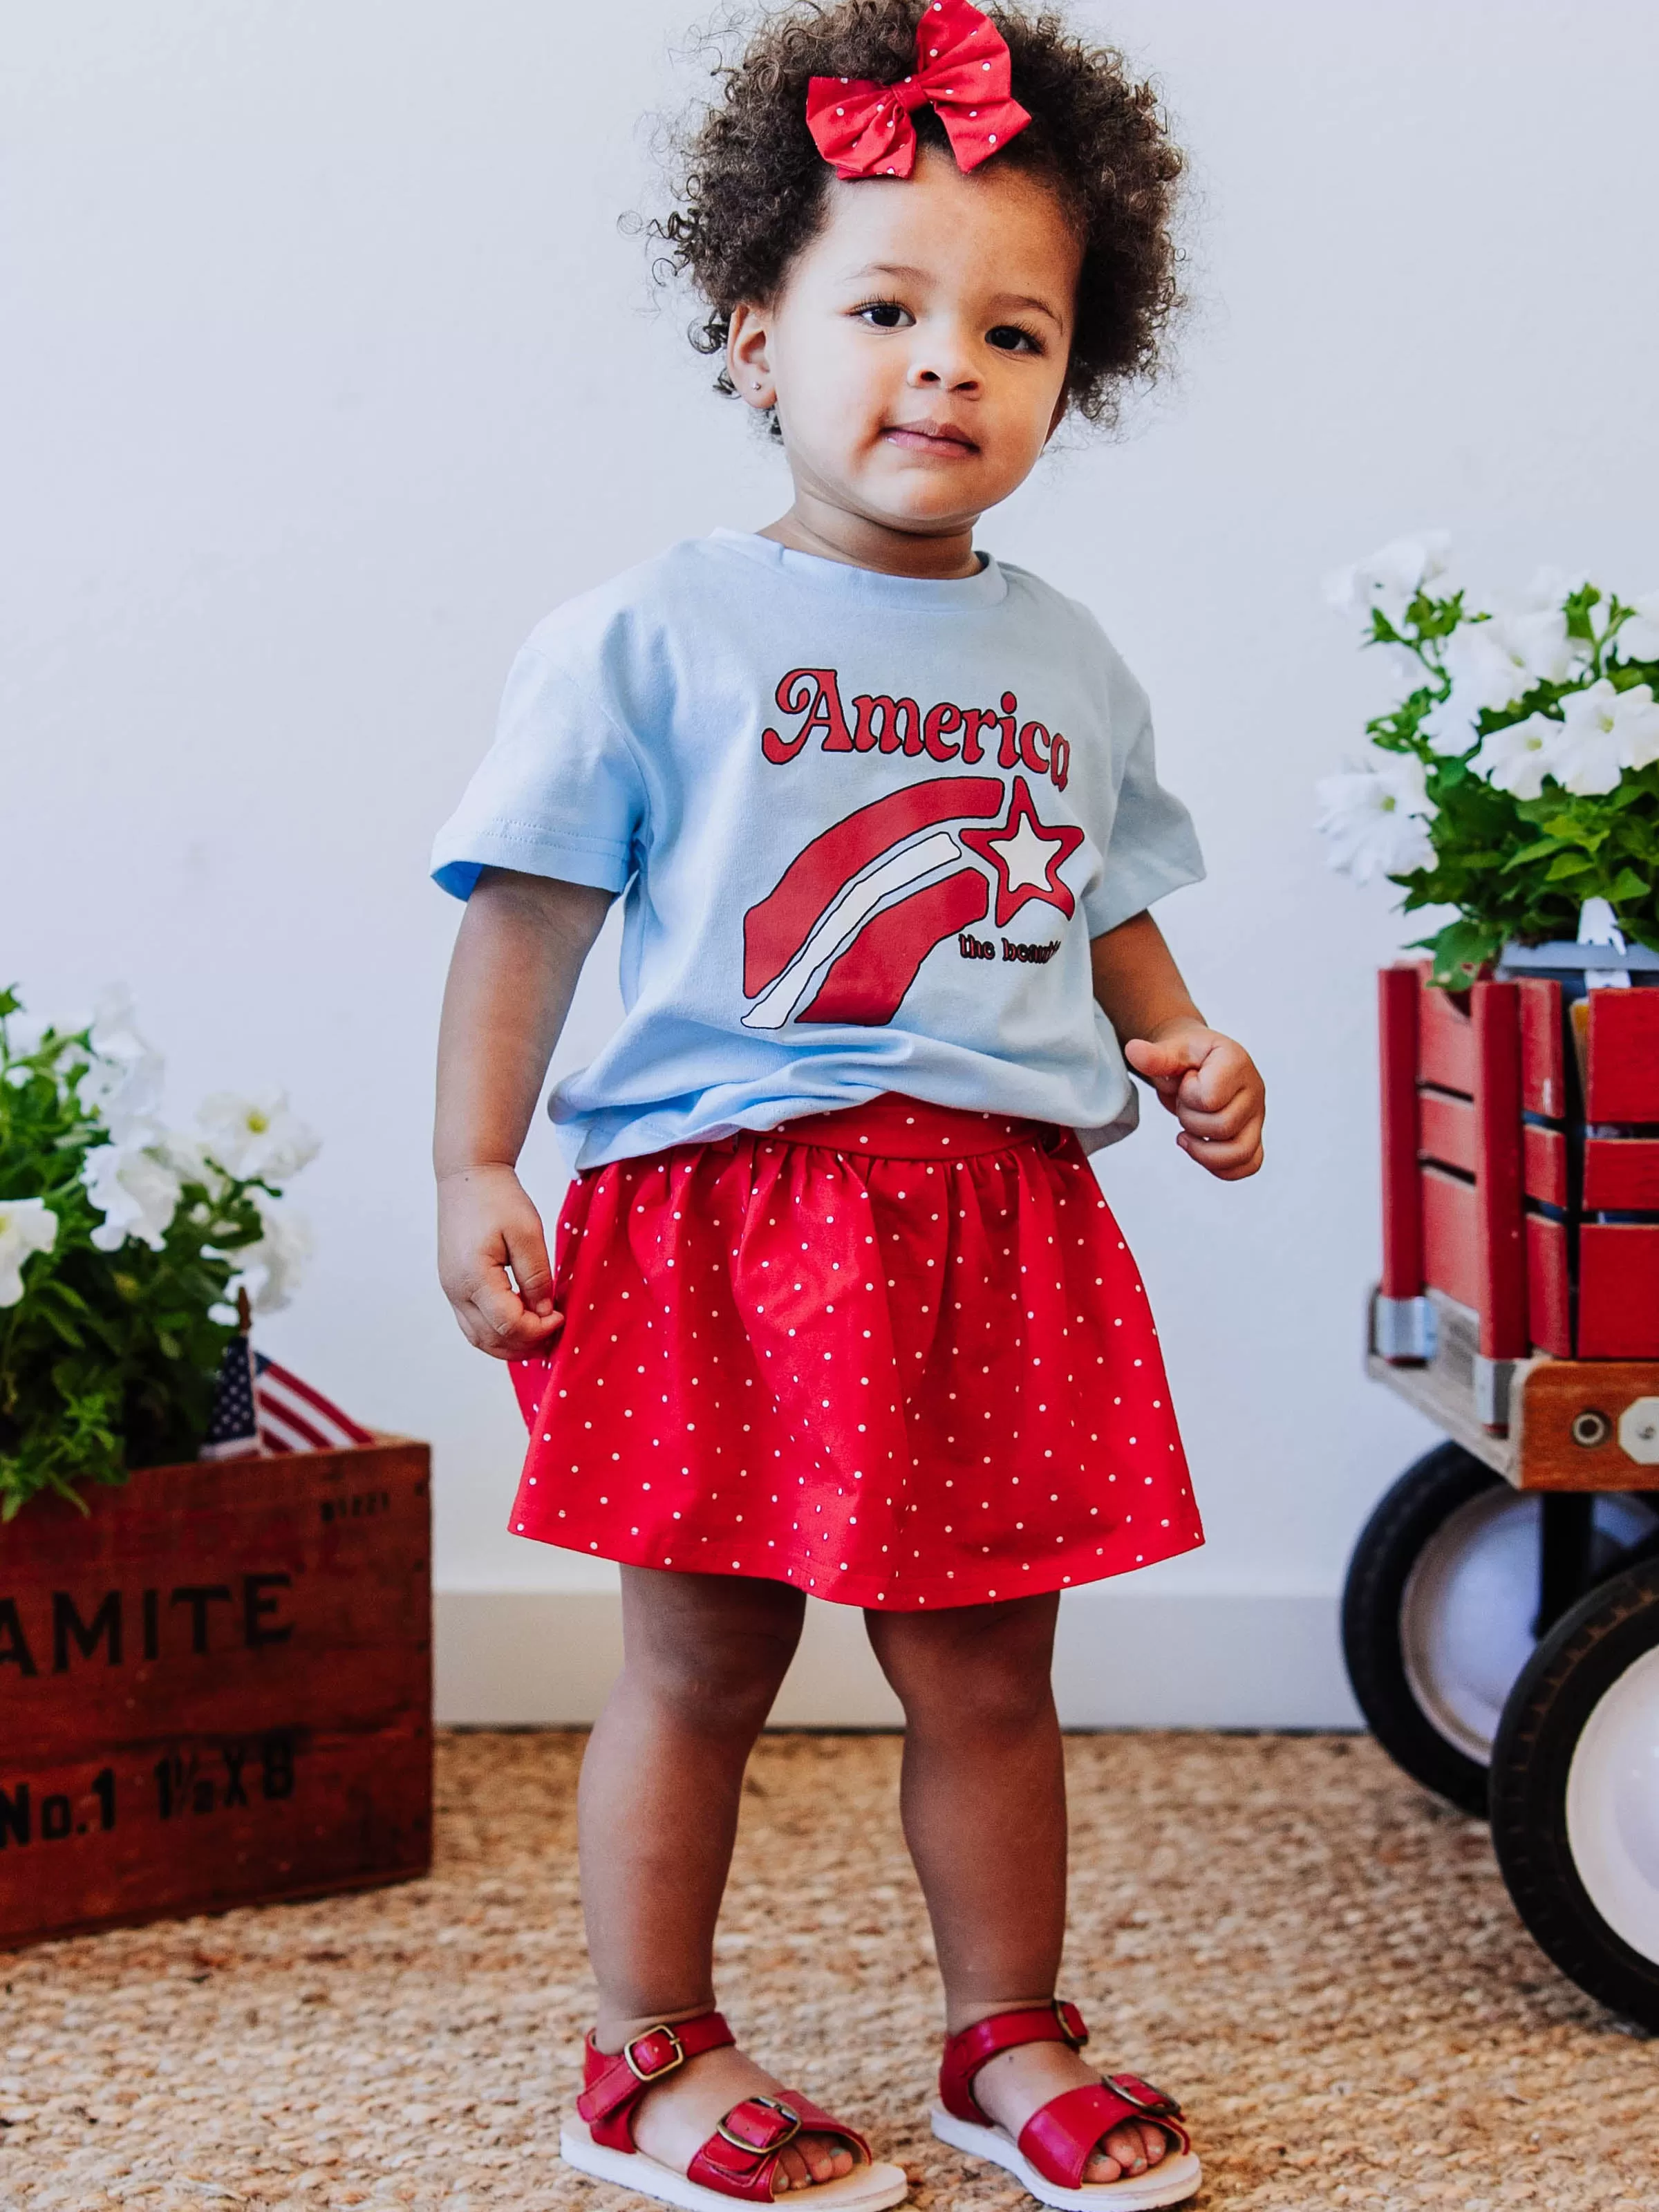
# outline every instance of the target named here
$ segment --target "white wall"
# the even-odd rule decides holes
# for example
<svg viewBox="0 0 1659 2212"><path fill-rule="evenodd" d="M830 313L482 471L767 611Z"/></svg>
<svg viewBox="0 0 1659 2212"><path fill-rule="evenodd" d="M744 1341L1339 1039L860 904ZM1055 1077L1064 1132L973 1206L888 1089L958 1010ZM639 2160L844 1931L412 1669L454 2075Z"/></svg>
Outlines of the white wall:
<svg viewBox="0 0 1659 2212"><path fill-rule="evenodd" d="M125 976L170 1058L179 1112L204 1088L280 1078L328 1139L304 1187L321 1247L311 1284L265 1340L366 1419L432 1437L438 1455L439 1582L451 1592L592 1589L603 1570L508 1539L502 1528L520 1432L502 1376L461 1346L432 1279L425 1151L434 1009L456 911L423 881L426 844L483 746L511 651L546 607L680 534L765 521L784 501L781 474L683 343L684 305L652 311L639 248L615 223L651 189L640 110L705 82L666 55L684 0L632 0L624 12L495 0L40 0L7 10L0 96L6 702L0 747L0 965L45 1010L84 1004L102 979ZM1311 780L1354 745L1382 682L1316 598L1322 571L1407 526L1449 525L1480 577L1518 583L1547 557L1644 589L1657 580L1659 293L1652 284L1659 21L1630 0L1332 6L1328 0L1121 0L1076 11L1159 73L1195 162L1198 299L1182 370L1125 441L1061 455L985 529L986 541L1094 605L1155 696L1166 775L1195 805L1212 874L1164 915L1203 1005L1254 1046L1273 1086L1272 1166L1244 1188L1210 1185L1153 1125L1103 1170L1157 1298L1212 1540L1109 1604L1153 1607L1183 1593L1202 1677L1182 1712L1218 1717L1243 1617L1267 1652L1253 1718L1346 1711L1328 1635L1312 1661L1301 1628L1334 1589L1358 1518L1428 1432L1360 1378L1358 1317L1375 1253L1370 970L1402 938L1386 901L1328 878L1310 826ZM612 1015L614 987L591 973L561 1061L585 1058ZM461 1644L464 1603L449 1642L453 1712L501 1658ZM1169 1717L1160 1677L1115 1684L1115 1716ZM557 1158L538 1133L526 1172L550 1207Z"/></svg>

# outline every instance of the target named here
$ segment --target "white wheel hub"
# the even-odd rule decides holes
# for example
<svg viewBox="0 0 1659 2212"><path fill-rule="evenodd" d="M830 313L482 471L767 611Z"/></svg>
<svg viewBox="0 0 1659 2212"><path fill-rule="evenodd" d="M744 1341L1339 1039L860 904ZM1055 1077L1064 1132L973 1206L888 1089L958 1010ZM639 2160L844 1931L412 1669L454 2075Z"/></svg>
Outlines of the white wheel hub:
<svg viewBox="0 0 1659 2212"><path fill-rule="evenodd" d="M1645 1960L1659 1962L1659 1648L1642 1655L1600 1698L1577 1741L1569 1772L1566 1801L1567 1839L1577 1870L1595 1909L1614 1933Z"/></svg>
<svg viewBox="0 0 1659 2212"><path fill-rule="evenodd" d="M1420 1552L1405 1585L1401 1608L1401 1648L1408 1683L1424 1714L1447 1741L1479 1764L1489 1765L1492 1743L1510 1691L1533 1650L1540 1590L1540 1500L1505 1486L1482 1492L1451 1513ZM1612 1497L1596 1500L1595 1530L1602 1542L1622 1550L1646 1534L1654 1524L1651 1509L1635 1498Z"/></svg>

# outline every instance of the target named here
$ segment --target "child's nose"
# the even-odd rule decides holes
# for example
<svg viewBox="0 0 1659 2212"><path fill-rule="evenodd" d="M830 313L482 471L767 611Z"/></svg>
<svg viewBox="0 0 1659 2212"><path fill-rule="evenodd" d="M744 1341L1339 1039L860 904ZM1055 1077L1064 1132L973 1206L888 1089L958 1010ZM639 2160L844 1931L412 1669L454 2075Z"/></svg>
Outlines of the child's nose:
<svg viewBox="0 0 1659 2212"><path fill-rule="evenodd" d="M973 390L980 381L969 347L956 337L934 337L933 342L918 349L913 357L907 380L913 388L943 388L955 391Z"/></svg>

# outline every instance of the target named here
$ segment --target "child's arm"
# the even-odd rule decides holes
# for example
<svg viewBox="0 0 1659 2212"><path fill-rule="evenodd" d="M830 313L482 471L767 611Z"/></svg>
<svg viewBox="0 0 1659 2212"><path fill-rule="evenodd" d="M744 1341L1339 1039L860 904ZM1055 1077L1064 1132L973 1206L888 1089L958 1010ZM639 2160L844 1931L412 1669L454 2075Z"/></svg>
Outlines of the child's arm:
<svg viewBox="0 0 1659 2212"><path fill-rule="evenodd" d="M1164 1106L1182 1125L1177 1143L1209 1171L1224 1180L1243 1179L1261 1166L1265 1089L1260 1074L1243 1046L1206 1027L1151 915L1144 912L1091 942L1094 994L1121 1041L1128 1063L1155 1086Z"/></svg>
<svg viewBox="0 0 1659 2212"><path fill-rule="evenodd" d="M439 1274L463 1332L473 1345L501 1358L522 1358L545 1348L562 1323L551 1300L551 1273L543 1224L516 1176L516 1163L580 971L612 899L609 892L562 881L486 867L467 903L449 969L441 1025L434 1152L439 1202Z"/></svg>

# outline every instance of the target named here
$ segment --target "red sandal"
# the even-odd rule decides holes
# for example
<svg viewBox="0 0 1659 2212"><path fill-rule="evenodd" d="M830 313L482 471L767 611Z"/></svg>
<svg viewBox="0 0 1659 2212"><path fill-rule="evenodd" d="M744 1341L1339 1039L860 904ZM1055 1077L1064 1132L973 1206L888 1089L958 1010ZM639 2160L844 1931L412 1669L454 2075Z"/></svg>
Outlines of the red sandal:
<svg viewBox="0 0 1659 2212"><path fill-rule="evenodd" d="M907 2177L899 2166L872 2162L864 2137L794 2092L746 2099L726 2113L683 2175L635 2148L633 2109L649 2088L701 2053L735 2044L735 2038L717 2010L687 2021L651 2027L613 2056L601 2053L589 2035L584 2054L584 2089L576 2100L577 2115L561 2130L561 2153L564 2161L580 2172L690 2212L720 2212L731 2199L773 2203L781 2152L802 2131L841 2136L861 2162L845 2178L787 2192L789 2201L847 2212L877 2212L901 2203L908 2191Z"/></svg>
<svg viewBox="0 0 1659 2212"><path fill-rule="evenodd" d="M1017 2177L1036 2199L1062 2212L1110 2207L1113 2212L1146 2212L1185 2201L1199 2189L1203 2173L1175 2101L1136 2076L1121 2073L1059 2094L1033 2114L1016 2141L980 2109L970 2086L981 2066L1002 2051L1039 2041L1060 2041L1079 2050L1090 2033L1075 2006L1056 1999L1049 2006L999 2013L946 2039L940 2077L942 2107L931 2114L933 2135L958 2150L994 2162ZM1133 2120L1153 2121L1167 2135L1172 2154L1144 2173L1109 2183L1083 2183L1079 2178L1097 2145L1111 2129Z"/></svg>

